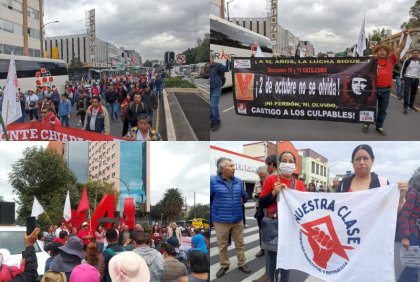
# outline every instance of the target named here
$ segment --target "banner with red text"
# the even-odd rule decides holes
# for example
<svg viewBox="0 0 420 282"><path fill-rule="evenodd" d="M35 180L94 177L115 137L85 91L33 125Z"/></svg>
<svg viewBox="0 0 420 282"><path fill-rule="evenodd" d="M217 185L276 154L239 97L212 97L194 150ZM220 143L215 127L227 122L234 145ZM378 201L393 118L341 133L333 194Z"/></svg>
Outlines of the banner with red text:
<svg viewBox="0 0 420 282"><path fill-rule="evenodd" d="M126 140L122 138L79 129L37 122L28 122L26 123L15 123L7 126L7 130L10 141L82 141L86 140L93 141L111 141ZM0 137L0 141L5 140L4 132L1 132Z"/></svg>
<svg viewBox="0 0 420 282"><path fill-rule="evenodd" d="M375 92L376 78L376 60L368 57L348 58L235 58L233 62L232 76L235 108L237 114L242 115L268 117L286 119L325 120L347 122L364 122L371 123L375 122L376 110L376 96Z"/></svg>
<svg viewBox="0 0 420 282"><path fill-rule="evenodd" d="M341 193L318 193L302 192L290 189L285 189L281 192L278 204L278 241L277 268L288 269L297 269L326 281L395 281L394 260L394 241L399 198L400 193L396 183L388 186L359 192Z"/></svg>

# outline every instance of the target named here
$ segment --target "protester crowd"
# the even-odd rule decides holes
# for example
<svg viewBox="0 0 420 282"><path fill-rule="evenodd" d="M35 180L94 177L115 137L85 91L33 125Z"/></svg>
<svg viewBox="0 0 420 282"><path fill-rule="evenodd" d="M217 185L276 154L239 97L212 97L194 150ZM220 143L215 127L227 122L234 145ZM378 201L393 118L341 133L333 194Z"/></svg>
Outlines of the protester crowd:
<svg viewBox="0 0 420 282"><path fill-rule="evenodd" d="M255 257L265 257L266 263L266 272L254 282L280 281L285 282L289 281L289 270L276 268L277 258L278 218L283 215L277 213L277 198L282 189L293 189L305 192L332 193L356 192L390 185L386 178L371 171L375 158L373 150L369 145L363 144L354 148L351 158L354 171L354 174L342 179L334 178L331 186L316 185L313 181L305 184L295 173L296 165L296 157L292 152L286 151L266 157L265 164L256 170L259 180L255 184L252 196L255 200L255 218L258 224L261 250L257 253ZM231 159L222 157L217 160L217 174L210 178L211 220L215 230L220 259L220 268L216 274L217 279L224 276L230 267L228 248L232 236L238 261L237 265L239 270L246 274L250 274L253 270L246 263L244 236L244 223L245 219L244 204L250 199L241 180L235 176L235 168ZM399 216L396 233L396 242L401 242L403 247L418 246L420 239L420 226L418 222L420 215L420 172L407 181L397 182L400 195L398 209L394 213ZM417 281L418 275L418 268L406 267L399 277L399 281Z"/></svg>
<svg viewBox="0 0 420 282"><path fill-rule="evenodd" d="M32 89L18 89L22 114L22 117L15 122L20 123L28 121L36 121L69 127L71 115L75 112L78 119L76 128L110 135L110 128L112 123L120 123L124 126L120 135L130 140L144 141L149 140L161 140L160 134L153 127L154 114L162 100L166 73L162 70L153 70L140 74L140 73L117 76L106 76L99 80L85 79L66 82L64 93L59 93L59 89L53 85L44 91L40 85ZM0 101L4 95L0 91Z"/></svg>
<svg viewBox="0 0 420 282"><path fill-rule="evenodd" d="M34 281L38 277L37 268L37 261L34 249L34 245L38 238L38 243L50 256L45 265L45 272L41 281L52 281L56 282L65 281L85 282L132 281L208 281L209 277L210 262L209 257L210 232L191 228L180 228L174 221L167 226L154 225L149 231L139 224L135 224L134 229L130 230L129 226L122 222L120 226L114 224L108 228L99 224L96 230L90 230L89 223L84 221L79 230L70 223L66 224L62 222L58 224L47 226L45 231L41 232L38 227L30 236L25 236L26 253L22 254L26 261L19 268L2 264L0 281Z"/></svg>

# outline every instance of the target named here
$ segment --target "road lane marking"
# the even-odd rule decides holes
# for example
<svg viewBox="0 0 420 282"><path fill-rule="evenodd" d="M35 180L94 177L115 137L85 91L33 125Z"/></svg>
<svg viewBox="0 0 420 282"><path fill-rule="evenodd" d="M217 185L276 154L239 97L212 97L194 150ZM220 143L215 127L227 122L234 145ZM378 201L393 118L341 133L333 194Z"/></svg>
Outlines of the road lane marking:
<svg viewBox="0 0 420 282"><path fill-rule="evenodd" d="M233 106L223 111L224 112L226 112L233 109L235 107Z"/></svg>

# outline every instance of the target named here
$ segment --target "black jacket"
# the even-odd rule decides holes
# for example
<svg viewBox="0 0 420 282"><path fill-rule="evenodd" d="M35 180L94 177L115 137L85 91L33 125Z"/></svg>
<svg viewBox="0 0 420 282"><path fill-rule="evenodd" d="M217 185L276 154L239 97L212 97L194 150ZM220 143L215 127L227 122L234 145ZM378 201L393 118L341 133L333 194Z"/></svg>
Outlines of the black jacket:
<svg viewBox="0 0 420 282"><path fill-rule="evenodd" d="M149 110L145 103L141 102L141 103L136 110L136 106L134 102L131 102L127 110L126 117L129 122L131 125L132 126L137 126L137 118L142 114L149 114Z"/></svg>
<svg viewBox="0 0 420 282"><path fill-rule="evenodd" d="M351 184L352 179L356 176L354 174L350 176L343 179L339 185L337 191L338 192L348 192ZM371 182L369 186L369 189L380 187L381 185L379 178L379 176L375 173L372 172L371 175ZM388 180L387 183L388 184L389 184Z"/></svg>
<svg viewBox="0 0 420 282"><path fill-rule="evenodd" d="M142 100L142 102L145 103L145 104L149 110L153 111L157 109L158 105L158 101L156 95L150 92L148 93L144 92L141 94Z"/></svg>
<svg viewBox="0 0 420 282"><path fill-rule="evenodd" d="M109 91L105 93L106 102L109 103L113 103L117 100L119 100L119 96L117 90L116 92L115 90L111 92Z"/></svg>
<svg viewBox="0 0 420 282"><path fill-rule="evenodd" d="M37 259L34 246L28 246L24 252L23 251L23 256L25 260L25 268L23 273L21 273L15 277L12 281L13 282L25 282L34 281L37 279L38 275L37 268L38 266Z"/></svg>

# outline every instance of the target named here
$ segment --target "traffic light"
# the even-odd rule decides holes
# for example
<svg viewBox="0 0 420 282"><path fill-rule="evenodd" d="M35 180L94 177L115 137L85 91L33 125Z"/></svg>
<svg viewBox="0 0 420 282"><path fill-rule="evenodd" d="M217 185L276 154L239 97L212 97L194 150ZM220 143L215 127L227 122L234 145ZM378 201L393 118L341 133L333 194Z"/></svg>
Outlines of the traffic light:
<svg viewBox="0 0 420 282"><path fill-rule="evenodd" d="M175 61L175 53L172 51L166 51L164 55L164 58L165 64L172 63Z"/></svg>
<svg viewBox="0 0 420 282"><path fill-rule="evenodd" d="M166 65L169 61L169 54L168 56L169 52L167 50L164 55L164 61Z"/></svg>

